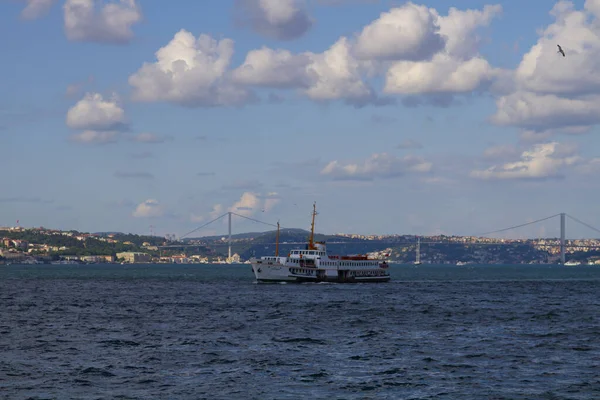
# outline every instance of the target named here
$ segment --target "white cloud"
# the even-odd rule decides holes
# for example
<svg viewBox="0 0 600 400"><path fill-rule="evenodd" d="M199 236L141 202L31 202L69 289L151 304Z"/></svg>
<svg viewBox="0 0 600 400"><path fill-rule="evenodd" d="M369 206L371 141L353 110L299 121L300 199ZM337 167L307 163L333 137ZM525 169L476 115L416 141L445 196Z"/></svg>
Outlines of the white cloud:
<svg viewBox="0 0 600 400"><path fill-rule="evenodd" d="M106 42L111 43L125 43L130 41L134 35L130 27L142 20L142 14L140 9L135 0L120 0L116 2L109 2L103 5L101 9L97 10L97 3L93 0L66 0L63 7L64 11L64 27L67 38L74 41Z"/></svg>
<svg viewBox="0 0 600 400"><path fill-rule="evenodd" d="M467 60L477 55L479 46L482 44L482 39L476 32L477 28L489 25L493 18L501 14L503 10L501 5L485 5L483 10L459 10L454 7L450 8L447 16L439 16L438 23L440 27L440 34L446 38L446 42L445 51L450 55L459 59Z"/></svg>
<svg viewBox="0 0 600 400"><path fill-rule="evenodd" d="M261 49L249 51L243 64L232 72L232 78L237 82L247 85L251 85L283 88L290 87L300 87L309 85L309 77L307 73L307 68L311 60L306 54L295 55L287 50L274 50L263 46Z"/></svg>
<svg viewBox="0 0 600 400"><path fill-rule="evenodd" d="M415 60L425 60L444 48L444 38L440 35L437 20L437 12L433 9L409 2L402 6L381 14L379 18L363 28L362 32L358 36L356 46L356 54L363 59Z"/></svg>
<svg viewBox="0 0 600 400"><path fill-rule="evenodd" d="M390 104L394 99L379 97L366 80L386 70L384 92L388 94L449 94L476 91L503 75L476 54L480 40L476 34L476 28L489 24L492 18L503 10L500 6L485 6L483 10L458 10L452 7L447 16L440 16L435 9L409 3L401 7L392 9L364 28L355 41L343 36L322 53L306 52L295 54L287 50L264 47L249 52L241 66L229 71L235 43L229 39L216 40L205 33L196 38L188 31L180 30L169 43L156 52L156 63L146 63L129 78L134 100L151 102L164 101L192 107L239 106L255 100L255 96L247 87L258 86L285 89L296 89L311 100L320 101L342 100L355 106ZM252 7L259 7L268 21L283 20L294 14L297 5L293 2L253 0ZM390 64L390 60L401 60Z"/></svg>
<svg viewBox="0 0 600 400"><path fill-rule="evenodd" d="M482 10L468 10L462 11L452 8L447 16L440 16L436 10L410 3L400 7L394 8L364 28L354 41L344 37L339 38L330 48L321 53L306 52L295 55L286 50L274 50L265 47L249 52L243 64L233 72L234 79L240 84L281 88L296 88L309 98L316 101L343 100L354 105L377 104L386 104L391 101L378 98L374 90L365 80L369 77L374 77L387 69L384 92L390 94L445 94L473 92L504 76L502 72L491 67L487 61L478 55L477 48L481 41L476 34L477 28L488 25L493 17L503 11L500 5L487 6Z"/></svg>
<svg viewBox="0 0 600 400"><path fill-rule="evenodd" d="M31 20L39 18L45 15L56 1L57 0L25 0L26 6L23 10L21 14L22 18Z"/></svg>
<svg viewBox="0 0 600 400"><path fill-rule="evenodd" d="M499 165L495 165L483 170L475 170L471 172L470 176L475 178L488 180L497 179L533 179L560 178L564 176L564 170L566 167L583 164L584 160L576 153L576 147L554 142L540 144L534 145L532 149L522 152L520 160Z"/></svg>
<svg viewBox="0 0 600 400"><path fill-rule="evenodd" d="M139 101L166 101L188 106L217 106L240 105L250 100L251 96L247 90L232 83L229 78L227 71L234 49L234 42L230 39L223 39L218 41L207 35L203 34L196 39L191 33L185 30L180 30L168 44L155 52L157 60L154 64L146 63L135 73L129 77L129 83L133 88L133 99Z"/></svg>
<svg viewBox="0 0 600 400"><path fill-rule="evenodd" d="M257 212L260 205L260 200L258 196L254 193L250 192L244 192L238 201L235 202L228 210L245 216L250 216Z"/></svg>
<svg viewBox="0 0 600 400"><path fill-rule="evenodd" d="M421 157L409 155L399 158L383 152L378 154L374 154L361 164L357 163L351 163L343 164L336 160L329 163L322 169L321 174L330 176L334 179L341 180L372 180L378 178L391 178L400 177L410 172L417 173L423 173L432 171L432 163L427 161Z"/></svg>
<svg viewBox="0 0 600 400"><path fill-rule="evenodd" d="M311 28L313 21L306 11L302 3L305 1L293 0L239 0L235 2L238 21L243 25L248 25L256 32L270 38L282 40L289 40L297 38L303 35Z"/></svg>
<svg viewBox="0 0 600 400"><path fill-rule="evenodd" d="M568 128L573 126L592 125L600 123L600 95L592 95L572 98L550 94L541 95L531 92L520 90L512 94L500 97L497 101L497 112L492 118L493 122L499 125L511 125L542 132L551 128Z"/></svg>
<svg viewBox="0 0 600 400"><path fill-rule="evenodd" d="M497 111L491 121L500 125L512 125L540 132L553 129L590 126L600 123L600 35L600 11L600 2L587 0L583 10L576 10L573 3L569 1L558 1L550 12L556 21L540 32L540 38L523 57L514 75L515 91L497 99ZM557 53L557 44L561 45L566 54L566 58Z"/></svg>
<svg viewBox="0 0 600 400"><path fill-rule="evenodd" d="M391 94L422 94L463 93L475 91L487 84L491 84L494 79L502 77L501 71L492 68L486 60L478 55L478 47L480 40L476 34L476 29L489 24L494 16L502 12L502 7L498 5L484 7L483 11L475 10L458 10L452 7L447 16L439 16L435 10L428 11L433 15L437 15L435 22L439 29L439 34L445 38L445 47L440 51L435 53L430 60L412 60L408 58L392 64L387 71L384 92Z"/></svg>
<svg viewBox="0 0 600 400"><path fill-rule="evenodd" d="M296 90L313 101L330 101L341 100L358 107L368 104L383 105L393 103L395 99L379 97L367 80L385 74L385 93L413 95L418 94L449 95L470 92L485 88L501 78L506 79L506 72L492 68L477 52L482 39L477 36L477 29L490 23L502 10L500 5L486 6L481 10L458 10L452 7L447 16L440 16L435 9L409 3L383 14L353 38L343 36L321 53L309 52L293 53L288 50L263 47L248 52L243 63L233 70L229 70L235 44L229 39L216 40L205 33L196 38L188 31L180 30L168 44L156 52L156 63L146 63L128 79L133 89L133 99L139 101L167 101L190 107L239 106L255 100L254 93L247 88L254 86ZM298 4L291 1L253 0L245 5L260 9L267 21L284 21L296 12Z"/></svg>
<svg viewBox="0 0 600 400"><path fill-rule="evenodd" d="M438 54L429 62L399 62L390 67L387 73L384 91L387 93L404 94L457 93L471 92L477 89L485 82L490 82L495 75L494 70L484 58L476 57L463 62L446 54Z"/></svg>
<svg viewBox="0 0 600 400"><path fill-rule="evenodd" d="M343 99L352 104L361 105L371 102L377 102L375 93L364 81L362 75L366 68L352 54L352 45L346 37L342 37L328 49L321 53L307 52L295 55L286 50L273 50L265 47L249 52L244 63L233 72L233 76L236 81L243 84L278 88L299 88L304 95L313 100L320 101L326 101Z"/></svg>
<svg viewBox="0 0 600 400"><path fill-rule="evenodd" d="M81 100L68 110L66 119L66 123L70 128L75 129L103 131L123 129L126 125L125 113L119 104L119 98L114 94L110 100L105 100L101 94L95 93L87 93Z"/></svg>
<svg viewBox="0 0 600 400"><path fill-rule="evenodd" d="M361 74L362 67L352 54L351 44L346 37L342 37L327 50L325 52L317 54L313 53L307 53L312 62L307 66L307 70L314 83L307 89L304 92L308 97L314 100L327 100L346 99L348 102L356 104L367 102L375 97L373 90L363 81Z"/></svg>
<svg viewBox="0 0 600 400"><path fill-rule="evenodd" d="M164 210L161 204L157 200L153 199L148 199L137 206L132 215L137 218L141 218L160 217L164 215Z"/></svg>
<svg viewBox="0 0 600 400"><path fill-rule="evenodd" d="M234 201L232 205L226 209L222 204L218 204L214 205L212 210L209 214L210 219L214 219L229 211L242 216L249 217L255 216L257 214L271 211L281 200L280 196L275 192L270 192L265 195L255 192L247 191L242 194L238 200ZM222 220L227 224L227 217Z"/></svg>
<svg viewBox="0 0 600 400"><path fill-rule="evenodd" d="M70 139L75 142L89 144L101 144L112 143L117 142L120 132L116 131L100 131L86 130L76 134L71 135Z"/></svg>

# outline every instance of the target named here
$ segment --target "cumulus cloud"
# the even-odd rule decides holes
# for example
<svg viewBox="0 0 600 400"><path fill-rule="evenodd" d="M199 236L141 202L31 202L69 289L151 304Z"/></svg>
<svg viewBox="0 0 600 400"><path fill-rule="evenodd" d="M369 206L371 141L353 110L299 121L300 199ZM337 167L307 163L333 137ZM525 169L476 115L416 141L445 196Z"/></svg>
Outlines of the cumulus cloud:
<svg viewBox="0 0 600 400"><path fill-rule="evenodd" d="M524 179L554 179L564 177L564 172L567 167L578 165L585 164L585 160L577 154L576 147L555 142L535 144L532 149L522 152L519 160L502 164L492 166L484 170L475 170L470 173L471 177L480 179L489 180Z"/></svg>
<svg viewBox="0 0 600 400"><path fill-rule="evenodd" d="M148 199L138 205L132 214L133 217L139 218L143 218L160 217L164 215L164 211L163 207L157 200L153 199Z"/></svg>
<svg viewBox="0 0 600 400"><path fill-rule="evenodd" d="M311 28L313 21L303 6L303 1L295 0L236 0L236 18L239 24L250 27L256 32L267 37L280 40L290 40L295 39L303 35Z"/></svg>
<svg viewBox="0 0 600 400"><path fill-rule="evenodd" d="M460 10L454 7L450 8L447 16L439 16L438 21L440 28L440 34L446 38L445 51L450 55L460 59L467 60L477 55L479 47L483 43L483 39L477 34L477 28L487 26L490 24L494 17L498 16L503 12L502 5L485 5L482 10L476 10L470 9L464 10Z"/></svg>
<svg viewBox="0 0 600 400"><path fill-rule="evenodd" d="M57 0L25 0L26 5L21 14L21 18L31 20L39 18L45 15L56 1Z"/></svg>
<svg viewBox="0 0 600 400"><path fill-rule="evenodd" d="M126 124L125 113L119 104L119 98L114 94L111 99L105 100L101 94L97 93L87 93L81 100L68 110L66 120L67 126L74 129L105 131L123 128Z"/></svg>
<svg viewBox="0 0 600 400"><path fill-rule="evenodd" d="M181 29L167 45L156 52L156 62L145 64L129 78L135 101L166 101L188 106L201 107L242 105L256 99L250 87L292 89L314 101L343 101L356 107L394 104L395 100L387 95L430 95L452 100L452 95L486 89L499 79L507 80L505 71L493 69L477 51L482 41L477 34L478 28L489 25L493 17L501 13L502 9L500 5L486 6L481 10L458 10L452 7L447 15L442 16L434 9L410 3L384 13L354 36L342 36L323 52L309 52L293 53L288 50L263 47L248 52L242 64L230 70L230 64L234 50L234 42L229 39L216 40L204 33L196 39L190 32ZM252 7L267 7L272 18L282 18L293 14L294 2L267 0L251 0ZM378 95L368 80L384 75L384 96ZM414 105L422 104L447 105L448 101L416 101Z"/></svg>
<svg viewBox="0 0 600 400"><path fill-rule="evenodd" d="M445 42L439 31L437 20L438 16L435 10L409 2L402 6L381 14L379 18L363 28L357 39L356 48L356 54L363 59L417 60L428 59L444 48Z"/></svg>
<svg viewBox="0 0 600 400"><path fill-rule="evenodd" d="M102 42L115 43L127 43L132 39L133 35L131 27L142 20L142 15L141 11L135 0L121 0L114 2L108 2L98 9L96 0L66 0L63 7L64 13L64 25L65 33L68 39L74 41Z"/></svg>
<svg viewBox="0 0 600 400"><path fill-rule="evenodd" d="M235 202L229 209L229 211L238 213L238 214L246 216L250 216L257 212L260 205L260 200L258 196L254 193L250 192L244 192L238 201Z"/></svg>
<svg viewBox="0 0 600 400"><path fill-rule="evenodd" d="M277 192L268 192L267 194L263 194L251 191L244 191L239 199L233 202L232 205L226 208L223 204L215 204L212 210L209 214L209 219L214 219L222 215L228 211L247 217L251 217L261 213L267 213L273 209L276 205L280 203L281 198ZM223 222L227 222L226 218Z"/></svg>
<svg viewBox="0 0 600 400"><path fill-rule="evenodd" d="M382 104L382 99L378 99L373 89L363 81L362 73L365 69L352 53L352 45L347 37L343 37L322 53L307 52L295 55L286 50L273 50L265 47L249 52L243 64L233 72L233 77L237 82L249 85L277 88L297 88L307 97L316 101L326 101L343 99L347 102L354 105L363 105L369 103Z"/></svg>
<svg viewBox="0 0 600 400"><path fill-rule="evenodd" d="M246 85L265 86L269 87L284 88L306 87L310 85L310 79L307 73L307 68L311 61L310 57L306 54L295 55L287 50L274 50L264 46L261 49L249 51L243 64L232 72L232 76L235 81Z"/></svg>
<svg viewBox="0 0 600 400"><path fill-rule="evenodd" d="M127 123L124 110L121 108L118 96L115 94L109 99L104 99L102 95L97 93L87 93L84 97L68 110L66 118L66 123L69 128L82 131L81 132L70 135L70 140L74 142L88 144L101 144L112 143L118 141L120 134L127 129Z"/></svg>
<svg viewBox="0 0 600 400"><path fill-rule="evenodd" d="M387 73L384 91L388 93L401 94L425 94L448 93L460 93L471 92L477 89L485 82L490 82L495 75L494 71L487 61L478 57L464 61L456 59L446 54L436 54L431 62L398 62L391 66Z"/></svg>
<svg viewBox="0 0 600 400"><path fill-rule="evenodd" d="M362 67L352 54L351 44L346 37L342 37L327 50L319 54L309 53L312 62L306 68L314 80L313 85L304 91L307 96L314 100L329 100L344 99L352 104L363 104L376 97L374 91L363 80L361 73Z"/></svg>
<svg viewBox="0 0 600 400"><path fill-rule="evenodd" d="M509 125L540 132L550 129L557 131L562 128L569 129L594 125L600 123L600 28L600 3L596 0L586 0L583 10L577 10L571 1L558 1L550 12L555 21L540 32L538 40L523 57L514 74L514 91L497 99L497 111L492 117L492 122L501 125ZM565 50L566 58L557 53L557 43Z"/></svg>
<svg viewBox="0 0 600 400"><path fill-rule="evenodd" d="M217 106L240 105L245 103L251 99L250 93L245 89L232 83L227 70L234 50L234 42L230 39L224 39L217 41L208 35L202 34L197 39L189 32L181 29L168 44L160 49L155 53L157 61L153 63L146 63L135 73L129 77L129 83L133 88L133 99L139 101L166 101L188 106Z"/></svg>
<svg viewBox="0 0 600 400"><path fill-rule="evenodd" d="M409 173L424 173L432 171L432 163L427 161L421 157L410 155L400 158L384 153L379 153L371 156L362 163L348 163L344 164L336 160L329 163L321 170L321 174L329 176L336 180L372 180L378 178L395 178L403 176Z"/></svg>
<svg viewBox="0 0 600 400"><path fill-rule="evenodd" d="M476 34L477 28L488 25L493 17L501 13L503 8L499 5L484 6L483 11L475 10L459 10L455 8L451 8L447 16L440 16L434 8L428 10L434 19L437 34L445 39L443 48L439 49L432 53L430 59L425 59L422 54L419 60L417 56L407 57L398 52L396 57L401 59L390 66L386 74L384 92L391 94L429 94L452 93L465 93L474 91L486 85L491 85L495 78L502 76L500 71L491 67L485 59L478 55L478 47L480 40ZM420 41L426 44L425 40L428 36L423 36ZM420 12L425 13L424 9Z"/></svg>

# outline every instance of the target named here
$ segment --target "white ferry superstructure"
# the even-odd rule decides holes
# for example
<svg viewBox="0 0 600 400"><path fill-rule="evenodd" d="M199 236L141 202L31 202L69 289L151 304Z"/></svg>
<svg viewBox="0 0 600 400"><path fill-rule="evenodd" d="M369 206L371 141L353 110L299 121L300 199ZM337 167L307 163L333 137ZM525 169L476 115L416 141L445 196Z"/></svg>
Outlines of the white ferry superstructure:
<svg viewBox="0 0 600 400"><path fill-rule="evenodd" d="M314 228L316 212L316 202L313 207L311 230L309 240L305 249L292 249L287 256L278 256L279 238L279 222L277 231L275 256L265 256L251 259L252 270L258 282L328 282L347 283L370 282L386 282L390 280L389 265L386 260L370 258L366 255L328 255L325 242L314 242Z"/></svg>

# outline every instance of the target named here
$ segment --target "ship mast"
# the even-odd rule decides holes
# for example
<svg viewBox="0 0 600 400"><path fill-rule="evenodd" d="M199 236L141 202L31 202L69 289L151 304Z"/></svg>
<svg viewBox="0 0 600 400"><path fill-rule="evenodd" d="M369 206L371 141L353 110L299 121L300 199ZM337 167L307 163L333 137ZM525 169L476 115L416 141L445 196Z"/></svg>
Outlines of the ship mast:
<svg viewBox="0 0 600 400"><path fill-rule="evenodd" d="M314 242L314 231L315 217L317 213L316 210L316 202L314 202L313 207L312 219L311 228L311 232L309 240L309 250L313 250L315 249Z"/></svg>
<svg viewBox="0 0 600 400"><path fill-rule="evenodd" d="M279 248L279 241L280 225L278 220L277 225L276 242L275 256L277 257L280 255L278 254Z"/></svg>

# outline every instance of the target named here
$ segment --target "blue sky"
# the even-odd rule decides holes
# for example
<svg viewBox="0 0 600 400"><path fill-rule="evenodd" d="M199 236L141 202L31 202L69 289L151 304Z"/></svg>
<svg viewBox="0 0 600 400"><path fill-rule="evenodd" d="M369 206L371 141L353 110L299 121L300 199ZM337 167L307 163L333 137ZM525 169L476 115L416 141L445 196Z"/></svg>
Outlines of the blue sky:
<svg viewBox="0 0 600 400"><path fill-rule="evenodd" d="M40 226L87 231L121 231L138 233L183 234L229 211L288 227L308 228L313 200L318 208L317 230L326 233L477 234L565 212L595 226L600 226L595 204L599 191L600 160L597 125L600 121L600 0L545 2L491 2L468 0L453 6L443 0L411 3L369 0L245 0L157 2L70 0L0 0L0 53L0 133L4 176L0 200L0 225ZM507 237L557 236L560 222L556 219L503 234ZM266 230L271 228L236 217L234 231ZM595 237L595 232L568 221L568 237ZM215 223L197 234L226 234L226 223ZM565 49L566 57L557 54L557 42Z"/></svg>

